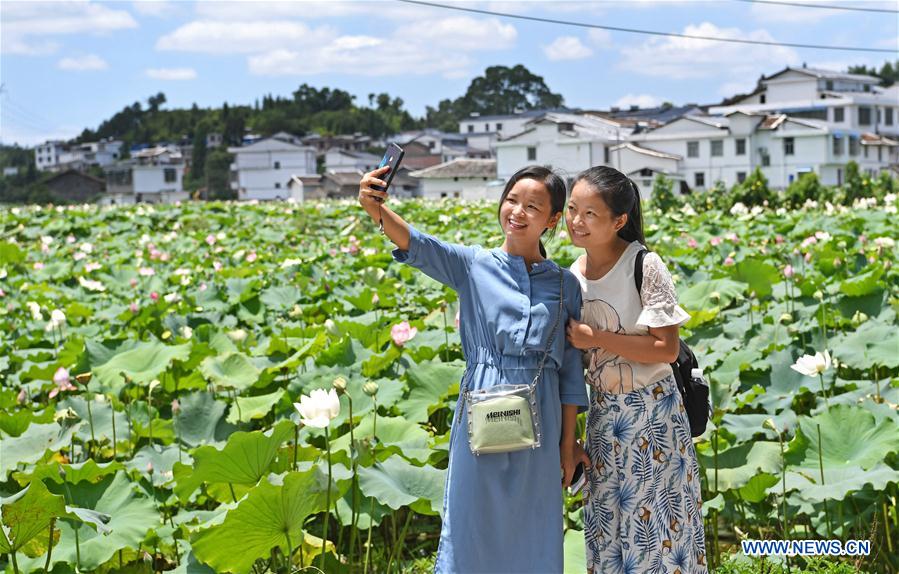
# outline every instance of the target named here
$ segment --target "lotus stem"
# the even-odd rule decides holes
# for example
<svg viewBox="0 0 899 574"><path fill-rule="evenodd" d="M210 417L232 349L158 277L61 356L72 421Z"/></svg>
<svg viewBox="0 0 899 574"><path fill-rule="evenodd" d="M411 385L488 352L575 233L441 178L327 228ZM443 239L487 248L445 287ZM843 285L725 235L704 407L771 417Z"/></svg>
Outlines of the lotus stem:
<svg viewBox="0 0 899 574"><path fill-rule="evenodd" d="M297 466L298 444L300 426L298 422L295 427L294 440L293 465L293 470L297 472Z"/></svg>
<svg viewBox="0 0 899 574"><path fill-rule="evenodd" d="M354 433L353 402L349 393L344 393L348 401L350 429L350 448L352 475L351 488L351 516L348 561L351 572L353 568L353 558L356 532L357 510L356 504L357 476L357 460L355 448Z"/></svg>
<svg viewBox="0 0 899 574"><path fill-rule="evenodd" d="M230 481L229 483L229 487L233 502L235 502L236 504L237 500L236 495L234 490L233 485Z"/></svg>
<svg viewBox="0 0 899 574"><path fill-rule="evenodd" d="M77 525L73 525L74 535L75 533L76 561L75 568L76 572L80 571L80 548L79 529ZM63 484L69 503L73 505L75 504L74 498L72 496L66 476L63 474Z"/></svg>
<svg viewBox="0 0 899 574"><path fill-rule="evenodd" d="M96 443L92 413L91 403L92 401L89 392L86 397L87 408L89 424L91 432L91 441L90 445L88 449L89 457L92 453L93 447Z"/></svg>
<svg viewBox="0 0 899 574"><path fill-rule="evenodd" d="M53 545L53 536L56 517L52 517L50 521L49 530L49 537L47 557L45 562L44 571L45 574L49 573L49 569L51 562L52 551Z"/></svg>
<svg viewBox="0 0 899 574"><path fill-rule="evenodd" d="M111 417L112 426L113 458L112 456L113 461L117 460L117 440L115 418L116 413L114 404L110 399Z"/></svg>
<svg viewBox="0 0 899 574"><path fill-rule="evenodd" d="M406 520L391 552L388 562L387 572L390 572L394 559L398 558L405 536L413 515L412 511L408 509Z"/></svg>
<svg viewBox="0 0 899 574"><path fill-rule="evenodd" d="M292 571L292 558L293 548L290 536L288 531L286 531L285 534L288 550L286 557L286 561L287 571L288 574Z"/></svg>
<svg viewBox="0 0 899 574"><path fill-rule="evenodd" d="M10 554L14 572L15 574L19 574L19 570L16 558L16 551L12 550L11 550L9 554Z"/></svg>
<svg viewBox="0 0 899 574"><path fill-rule="evenodd" d="M823 464L822 449L822 444L820 424L816 423L818 442L819 468L822 488L825 484L825 480ZM828 532L828 537L831 538L833 532L826 497L823 500L826 524Z"/></svg>
<svg viewBox="0 0 899 574"><path fill-rule="evenodd" d="M332 470L331 456L329 434L330 427L328 425L325 429L325 438L327 454L328 472L328 481L326 495L326 509L324 517L322 545L320 557L320 569L325 572L325 556L328 537L328 530L330 513Z"/></svg>

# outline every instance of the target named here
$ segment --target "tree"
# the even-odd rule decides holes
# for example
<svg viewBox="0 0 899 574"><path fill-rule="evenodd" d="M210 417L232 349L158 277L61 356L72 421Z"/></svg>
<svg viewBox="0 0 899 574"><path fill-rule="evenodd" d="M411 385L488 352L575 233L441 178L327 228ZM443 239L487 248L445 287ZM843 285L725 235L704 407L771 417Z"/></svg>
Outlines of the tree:
<svg viewBox="0 0 899 574"><path fill-rule="evenodd" d="M653 184L652 194L650 200L651 205L663 212L667 212L672 208L678 206L680 202L673 192L674 186L674 182L662 174L657 174Z"/></svg>
<svg viewBox="0 0 899 574"><path fill-rule="evenodd" d="M885 62L879 72L874 65L869 68L864 65L848 66L848 73L873 76L880 78L880 85L884 87L888 87L899 81L899 59L895 63Z"/></svg>
<svg viewBox="0 0 899 574"><path fill-rule="evenodd" d="M150 96L148 99L149 112L153 113L157 112L163 103L164 104L166 101L166 96L161 91L154 96Z"/></svg>
<svg viewBox="0 0 899 574"><path fill-rule="evenodd" d="M233 155L221 148L217 148L210 151L207 155L205 166L207 193L208 199L234 199L237 197L235 192L230 188L230 166L233 160Z"/></svg>
<svg viewBox="0 0 899 574"><path fill-rule="evenodd" d="M822 198L824 190L816 173L810 172L808 173L800 174L798 178L790 184L784 193L784 200L787 205L792 208L798 208L805 204L808 200L818 201Z"/></svg>
<svg viewBox="0 0 899 574"><path fill-rule="evenodd" d="M504 66L491 66L486 69L484 75L473 79L464 96L456 104L458 111L463 112L465 118L472 112L479 112L483 114L511 114L518 110L527 110L559 107L563 105L563 97L559 94L553 93L547 86L543 78L532 73L525 67L519 64L511 68Z"/></svg>

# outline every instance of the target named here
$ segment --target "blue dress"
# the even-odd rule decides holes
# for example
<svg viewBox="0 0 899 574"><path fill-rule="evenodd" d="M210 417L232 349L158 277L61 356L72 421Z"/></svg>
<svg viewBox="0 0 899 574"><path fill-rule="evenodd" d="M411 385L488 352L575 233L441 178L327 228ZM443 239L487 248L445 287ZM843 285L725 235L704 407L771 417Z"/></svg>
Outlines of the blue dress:
<svg viewBox="0 0 899 574"><path fill-rule="evenodd" d="M414 266L436 280L453 288L459 294L461 340L467 364L463 382L470 389L488 388L500 383L521 384L531 383L559 309L560 271L563 275L564 311L537 390L541 416L542 444L538 449L476 456L469 450L465 409L459 403L451 435L442 527L435 570L439 573L557 573L563 571L563 527L559 443L561 435L561 404L577 405L582 412L588 405L581 352L566 342L565 327L569 317L580 318L581 290L574 276L548 259L534 264L529 271L523 258L495 249L448 244L410 227L410 243L408 251L393 250L395 260Z"/></svg>

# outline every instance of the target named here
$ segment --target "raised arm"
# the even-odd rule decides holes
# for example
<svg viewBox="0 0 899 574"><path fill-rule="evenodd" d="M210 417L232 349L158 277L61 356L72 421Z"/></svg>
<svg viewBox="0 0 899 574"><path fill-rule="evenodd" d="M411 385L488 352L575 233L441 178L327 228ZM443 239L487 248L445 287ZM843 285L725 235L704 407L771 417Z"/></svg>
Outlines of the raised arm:
<svg viewBox="0 0 899 574"><path fill-rule="evenodd" d="M398 248L404 251L409 249L410 239L410 230L408 224L385 204L388 197L388 192L375 190L371 186L376 185L386 188L386 182L379 178L389 173L390 166L385 166L364 174L360 182L359 201L362 206L376 224L383 224L384 233Z"/></svg>

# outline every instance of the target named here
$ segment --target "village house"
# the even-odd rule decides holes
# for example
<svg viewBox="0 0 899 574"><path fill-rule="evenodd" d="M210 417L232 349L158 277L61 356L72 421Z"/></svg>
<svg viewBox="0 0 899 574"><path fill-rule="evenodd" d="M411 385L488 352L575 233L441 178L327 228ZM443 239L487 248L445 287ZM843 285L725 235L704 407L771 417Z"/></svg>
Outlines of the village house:
<svg viewBox="0 0 899 574"><path fill-rule="evenodd" d="M182 156L177 146L170 145L147 148L134 153L130 159L118 162L105 170L107 188L99 203L104 204L165 203L187 200L189 195L183 188L185 169Z"/></svg>
<svg viewBox="0 0 899 574"><path fill-rule="evenodd" d="M105 180L89 175L73 169L69 169L54 176L45 182L52 195L60 201L71 203L84 203L100 200L106 189L107 184Z"/></svg>
<svg viewBox="0 0 899 574"><path fill-rule="evenodd" d="M325 153L324 160L324 167L325 171L347 171L358 170L364 172L372 171L380 163L381 157L370 153L359 151L349 151L338 148L331 148Z"/></svg>
<svg viewBox="0 0 899 574"><path fill-rule="evenodd" d="M316 175L316 152L314 148L302 144L300 138L284 132L280 132L270 137L259 139L250 144L239 147L229 147L228 151L236 156L231 166L232 179L230 184L237 193L239 200L263 200L286 199L291 196L288 186L294 176ZM302 196L293 198L302 202Z"/></svg>
<svg viewBox="0 0 899 574"><path fill-rule="evenodd" d="M421 187L420 196L426 198L435 198L450 197L468 200L493 199L498 198L501 188L501 182L497 182L497 160L489 159L458 158L453 160L410 173L410 177L421 179Z"/></svg>
<svg viewBox="0 0 899 574"><path fill-rule="evenodd" d="M50 141L35 147L35 160L37 169L44 171L84 170L92 166L104 168L113 164L121 157L121 150L123 142L115 140L108 140L104 139L97 142L86 142L81 144L67 145L59 141Z"/></svg>

